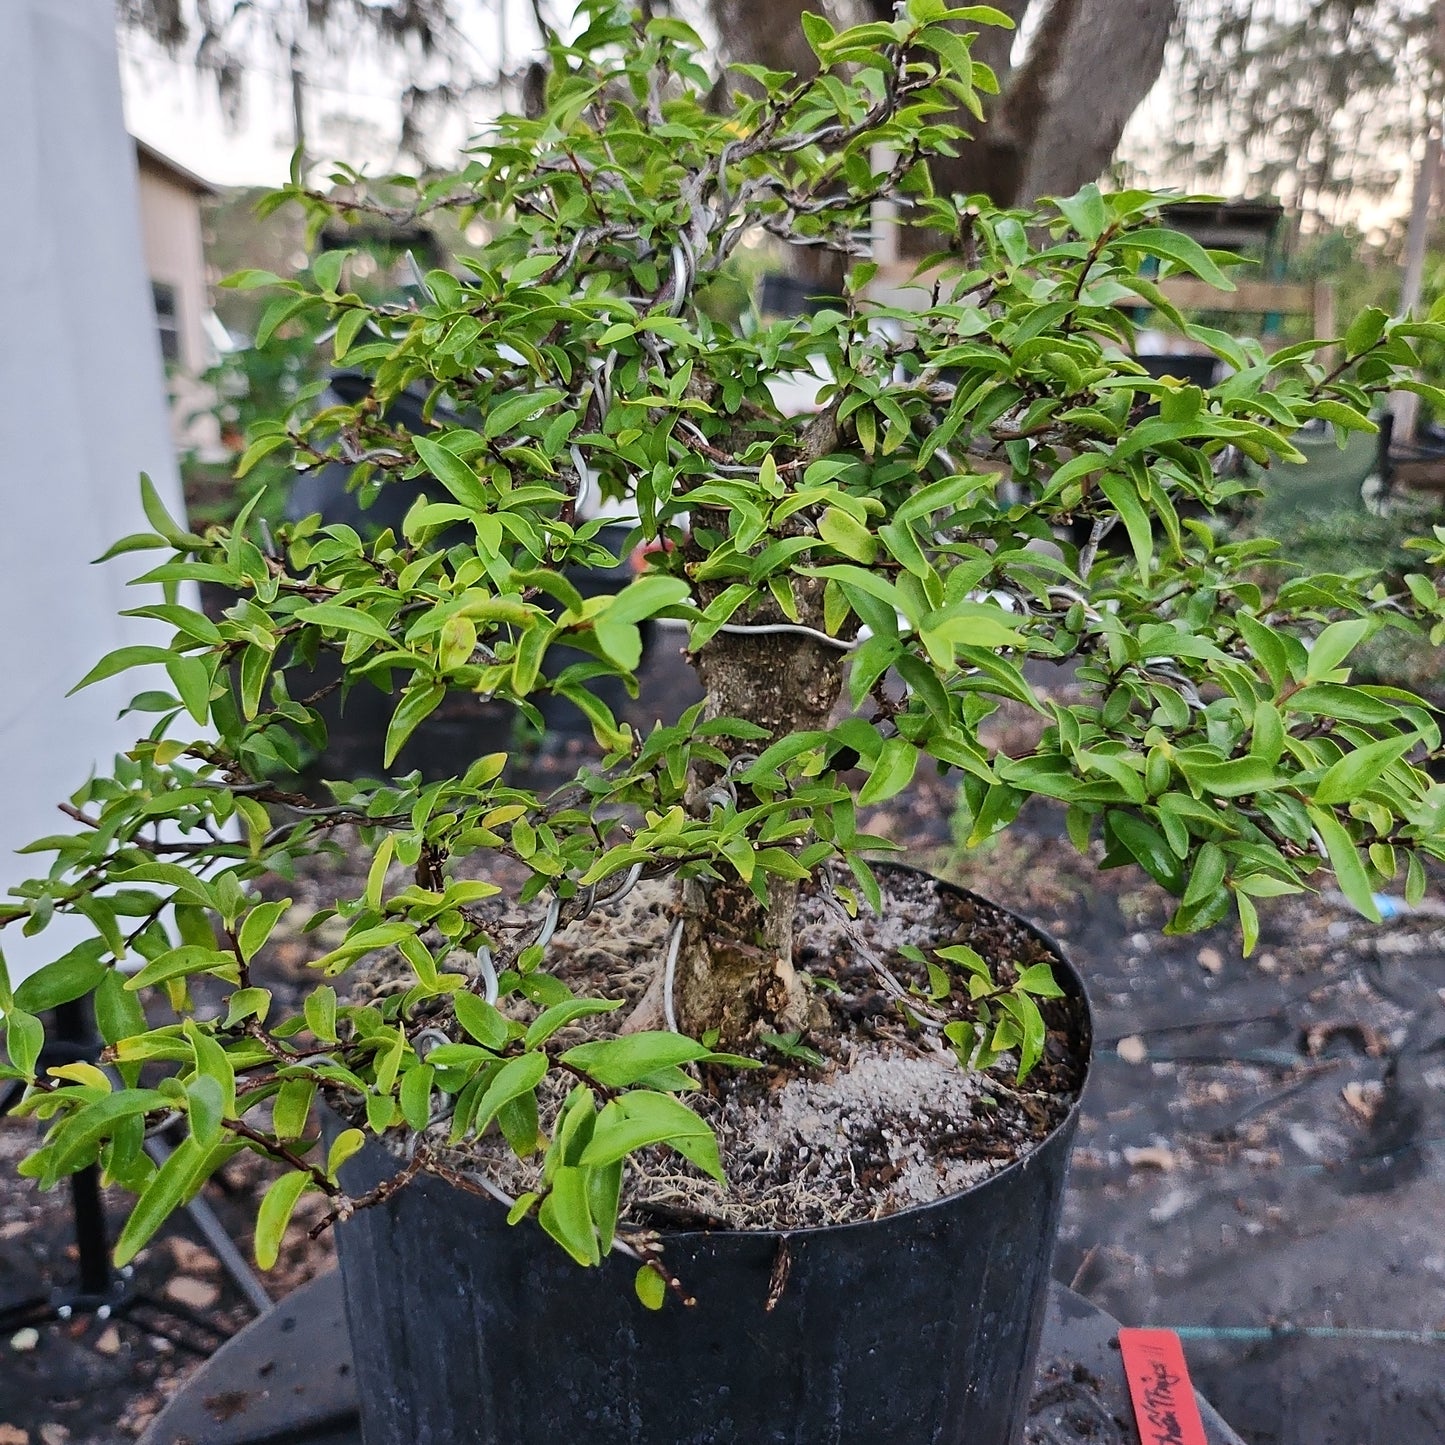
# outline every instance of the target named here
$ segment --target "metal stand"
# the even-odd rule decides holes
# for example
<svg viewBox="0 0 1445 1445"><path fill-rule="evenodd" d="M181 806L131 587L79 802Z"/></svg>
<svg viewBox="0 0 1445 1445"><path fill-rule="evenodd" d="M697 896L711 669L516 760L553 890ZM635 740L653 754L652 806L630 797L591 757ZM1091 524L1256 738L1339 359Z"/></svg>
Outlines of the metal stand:
<svg viewBox="0 0 1445 1445"><path fill-rule="evenodd" d="M85 1315L126 1321L191 1353L208 1357L231 1333L177 1302L161 1299L135 1288L131 1270L113 1268L98 1167L92 1163L70 1177L71 1209L77 1253L77 1277L71 1285L0 1309L0 1338L26 1326L37 1327ZM44 1067L98 1059L100 1046L81 1000L57 1006L41 1060ZM188 1206L199 1229L259 1314L270 1308L270 1300L204 1202L198 1199ZM0 1100L0 1113L7 1112L17 1102L23 1086L15 1085ZM158 1140L152 1153L165 1151Z"/></svg>

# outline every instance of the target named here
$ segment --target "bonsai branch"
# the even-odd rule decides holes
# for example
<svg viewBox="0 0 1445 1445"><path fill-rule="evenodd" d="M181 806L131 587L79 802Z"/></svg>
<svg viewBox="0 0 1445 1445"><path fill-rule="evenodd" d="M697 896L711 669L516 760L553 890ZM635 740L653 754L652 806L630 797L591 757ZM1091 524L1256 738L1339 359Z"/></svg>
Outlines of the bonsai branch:
<svg viewBox="0 0 1445 1445"><path fill-rule="evenodd" d="M363 1195L352 1197L336 1190L332 1191L333 1205L307 1232L309 1238L314 1240L337 1222L343 1222L362 1210L385 1202L413 1180L425 1166L426 1155L420 1147L398 1173L384 1180Z"/></svg>
<svg viewBox="0 0 1445 1445"><path fill-rule="evenodd" d="M238 1119L226 1119L221 1122L227 1130L244 1139L262 1151L293 1169L309 1176L314 1186L333 1198L343 1195L340 1187L330 1180L320 1168L308 1162L287 1146Z"/></svg>
<svg viewBox="0 0 1445 1445"><path fill-rule="evenodd" d="M1100 546L1114 526L1117 517L1096 517L1092 524L1090 535L1085 545L1081 550L1076 570L1081 579L1086 581L1093 567Z"/></svg>

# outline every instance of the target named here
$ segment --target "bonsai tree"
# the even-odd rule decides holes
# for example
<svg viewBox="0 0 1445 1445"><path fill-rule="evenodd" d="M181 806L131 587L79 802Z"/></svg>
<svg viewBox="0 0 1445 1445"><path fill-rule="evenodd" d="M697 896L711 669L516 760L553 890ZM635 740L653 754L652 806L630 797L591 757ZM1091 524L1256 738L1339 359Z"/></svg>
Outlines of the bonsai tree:
<svg viewBox="0 0 1445 1445"><path fill-rule="evenodd" d="M921 765L959 778L974 842L1006 826L1030 797L1066 804L1081 849L1101 839L1104 867L1137 862L1178 900L1172 931L1202 928L1237 913L1247 950L1257 938L1257 900L1313 888L1328 869L1362 914L1389 880L1418 898L1426 860L1445 853L1444 792L1422 767L1441 745L1432 713L1400 690L1350 685L1349 654L1374 631L1438 622L1443 608L1423 574L1397 599L1354 577L1298 576L1268 593L1250 578L1269 544L1224 541L1209 516L1239 489L1222 479L1226 454L1288 464L1291 432L1312 419L1364 430L1373 396L1440 323L1389 323L1377 310L1351 327L1342 346L1311 342L1271 354L1190 322L1156 283L1173 272L1230 287L1217 258L1157 224L1157 198L1091 187L1032 216L931 192L924 157L952 152L958 103L976 111L991 74L971 58L968 25L1003 22L988 8L909 0L899 19L840 32L807 17L819 73L807 80L743 66L750 93L715 109L715 81L688 26L587 0L584 31L554 43L544 108L535 118L506 117L399 215L348 172L330 195L290 186L314 230L384 211L394 221L444 208L486 239L459 266L425 276L426 305L369 305L347 286L347 254L330 251L302 282L244 272L232 284L275 290L261 330L323 318L337 363L366 374L370 393L353 405L261 424L241 470L274 452L303 469L342 459L365 497L404 478L425 491L399 529L371 538L313 519L272 532L242 515L233 526L190 532L145 487L151 530L112 550L166 555L141 578L169 600L136 609L174 631L169 646L128 647L104 657L81 685L141 665L165 670L132 706L149 728L108 776L92 777L62 810L78 826L36 842L51 867L0 906L0 924L40 934L56 915L81 915L94 931L13 990L0 976L11 1076L50 1127L24 1168L46 1186L92 1161L139 1198L117 1245L123 1262L231 1155L252 1149L286 1166L259 1209L257 1257L274 1260L282 1231L302 1194L319 1191L340 1220L426 1170L446 1171L434 1121L462 1141L494 1126L539 1163L512 1217L534 1216L582 1265L616 1244L624 1165L631 1154L666 1144L705 1173L720 1173L709 1125L689 1104L691 1065L747 1066L780 1041L803 1070L820 994L794 966L798 891L818 888L849 916L879 897L869 858L886 845L858 830L858 809L904 790ZM321 741L315 697L297 695L322 654L338 657L345 688L379 687L395 697L386 762L451 690L503 700L531 718L549 690L586 713L602 754L574 783L548 796L518 786L503 754L460 759L456 776L296 789L297 740ZM966 1068L1038 1059L1048 969L992 970L965 949L927 963L926 988L860 947L902 1024L946 1043ZM556 931L644 879L674 877L678 908L651 986L627 1019L581 1045L560 1031L619 1000L578 996L548 970ZM284 877L345 830L371 868L364 891L323 914L345 929L316 961L303 1011L285 1014L252 972L289 900L260 882ZM810 315L764 326L715 320L705 302L742 238L762 232L842 253L846 293ZM588 688L607 675L631 682L641 654L639 623L666 617L683 623L707 701L643 735L618 720ZM578 507L588 492L632 499L647 569L616 595L583 599L566 569L610 561ZM1151 377L1132 359L1133 317L1150 306L1226 362L1228 379L1210 390ZM883 202L938 239L907 305L875 296L874 213ZM41 1070L39 1012L92 994L109 1072L88 1063ZM337 1171L368 1135L388 1136L408 1161L394 1180L350 1197ZM348 1003L335 984L358 960L392 949L411 971L381 1000ZM980 726L1005 699L1037 711L1038 745L1024 757L990 752ZM408 387L466 424L403 433L384 422L389 403ZM526 879L511 902L535 906L524 922L498 921L488 857ZM1072 668L1083 696L1040 698L1025 665L1038 659ZM178 600L179 585L209 581L236 596L216 622ZM181 1117L186 1135L163 1168L141 1146L157 1121ZM326 1149L310 1130L312 1100L323 1093L351 1124ZM817 381L816 410L785 416L770 380ZM548 650L565 645L584 657L546 677ZM638 1274L652 1305L664 1284L654 1261Z"/></svg>

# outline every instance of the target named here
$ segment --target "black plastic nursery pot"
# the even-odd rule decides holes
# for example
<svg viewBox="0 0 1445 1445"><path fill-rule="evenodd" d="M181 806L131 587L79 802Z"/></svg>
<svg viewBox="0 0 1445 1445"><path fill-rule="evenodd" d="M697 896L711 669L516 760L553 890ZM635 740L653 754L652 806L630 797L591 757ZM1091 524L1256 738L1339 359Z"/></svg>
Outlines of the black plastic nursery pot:
<svg viewBox="0 0 1445 1445"><path fill-rule="evenodd" d="M690 1307L671 1294L655 1314L638 1303L631 1286L636 1262L614 1253L599 1269L580 1269L532 1223L508 1227L503 1207L425 1175L338 1229L338 1244L366 1445L1017 1445L1032 1384L1078 1101L1031 1153L965 1192L875 1221L793 1231L679 1232L663 1236L664 1261L697 1302ZM342 1176L348 1190L360 1193L397 1170L393 1156L372 1145L353 1159ZM1082 983L1054 940L1020 919L1060 959L1056 974L1081 1016L1079 1047L1087 1053L1090 1027Z"/></svg>

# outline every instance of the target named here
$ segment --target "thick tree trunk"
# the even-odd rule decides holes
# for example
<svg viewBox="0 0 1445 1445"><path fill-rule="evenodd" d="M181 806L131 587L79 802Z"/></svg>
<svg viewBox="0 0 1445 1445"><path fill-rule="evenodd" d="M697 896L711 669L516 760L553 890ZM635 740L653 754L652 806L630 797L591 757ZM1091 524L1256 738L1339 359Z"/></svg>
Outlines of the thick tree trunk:
<svg viewBox="0 0 1445 1445"><path fill-rule="evenodd" d="M1044 194L1070 194L1105 171L1128 121L1161 72L1167 41L1180 7L1180 0L1046 0L1002 0L993 1L1020 26L1036 11L1043 11L1020 64L1014 69L1010 58L1018 32L984 25L961 27L977 33L972 52L999 75L1001 95L985 99L985 122L960 114L960 122L974 134L957 157L935 157L931 164L936 188L944 193L984 194L1001 206L1026 205ZM841 23L837 8L809 0L785 0L781 7L766 0L711 0L724 45L730 58L762 63L776 68L812 70L813 59L801 35L800 15L805 8L822 8ZM894 0L861 0L867 19L893 19ZM938 238L919 232L906 235L905 248L916 253L935 249Z"/></svg>
<svg viewBox="0 0 1445 1445"><path fill-rule="evenodd" d="M1029 73L1039 71L1039 56L1051 50L1050 34L1066 30L1076 0L1057 0L1037 31L1022 69L1013 71L1012 54L1020 28L1039 0L993 0L994 6L1014 20L1014 29L993 25L960 24L954 28L973 34L972 56L993 70L1001 88L998 97L984 97L985 121L960 113L958 120L973 136L956 157L934 156L929 164L936 189L943 193L986 194L1000 204L1009 204L1016 193L1027 158L1027 138L1018 133L1019 122L1029 122L1028 106L1019 106L1020 115L1010 115L1006 103L1021 80L1020 94L1036 89L1028 84ZM887 21L894 19L894 0L867 0L871 19ZM919 253L936 249L937 238L918 233L917 240L905 248Z"/></svg>
<svg viewBox="0 0 1445 1445"><path fill-rule="evenodd" d="M1053 0L1033 35L1024 61L1002 81L1000 97L985 104L986 120L956 158L937 158L933 164L934 183L942 191L986 194L999 206L1028 205L1044 194L1068 195L1103 172L1112 158L1126 124L1161 72L1168 37L1179 9L1179 0ZM1015 6L1021 17L1027 6Z"/></svg>
<svg viewBox="0 0 1445 1445"><path fill-rule="evenodd" d="M1079 0L1056 63L1041 92L1041 120L1034 129L1015 202L1026 205L1042 195L1070 195L1088 181L1097 179L1110 163L1128 121L1153 86L1163 65L1167 42L1179 10L1179 0Z"/></svg>
<svg viewBox="0 0 1445 1445"><path fill-rule="evenodd" d="M711 0L711 8L725 52L730 60L755 64L800 75L811 75L816 69L816 59L803 34L800 18L805 11L826 11L827 7L816 0L726 0ZM745 86L744 78L733 74L724 78L729 87L740 88Z"/></svg>
<svg viewBox="0 0 1445 1445"><path fill-rule="evenodd" d="M722 1047L742 1047L761 1027L783 1032L807 1027L811 1003L792 966L797 884L770 877L764 903L741 878L693 880L684 888L684 934L676 972L675 1001L679 1027L694 1036L716 1028ZM790 733L824 728L841 689L843 653L795 633L745 635L720 633L693 658L707 691L707 716L744 718L766 729L771 741ZM816 598L803 599L802 620L812 626L821 625L821 587ZM774 608L757 608L744 619L749 624L784 621ZM713 780L699 779L697 807L706 810ZM766 742L733 744L734 751L763 749ZM750 801L741 787L737 806L746 808Z"/></svg>

